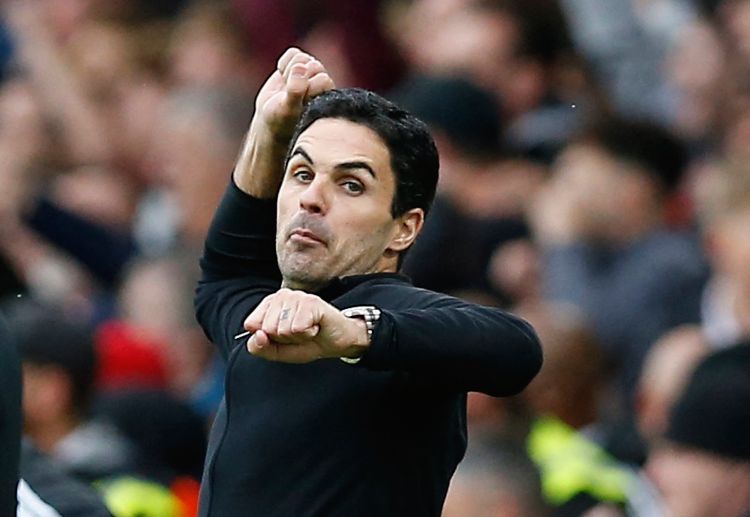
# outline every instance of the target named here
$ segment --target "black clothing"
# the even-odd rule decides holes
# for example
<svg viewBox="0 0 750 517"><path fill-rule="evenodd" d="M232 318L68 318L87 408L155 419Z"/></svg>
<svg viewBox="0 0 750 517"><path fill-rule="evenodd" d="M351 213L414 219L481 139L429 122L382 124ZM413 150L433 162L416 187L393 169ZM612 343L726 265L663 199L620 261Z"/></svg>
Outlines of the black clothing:
<svg viewBox="0 0 750 517"><path fill-rule="evenodd" d="M408 252L404 261L403 270L413 281L416 286L449 294L469 290L492 293L504 302L509 298L506 293L498 292L497 287L492 285L488 277L488 267L493 254L499 247L512 241L529 237L529 229L524 221L512 218L478 219L462 213L448 199L437 196L419 238Z"/></svg>
<svg viewBox="0 0 750 517"><path fill-rule="evenodd" d="M341 309L361 305L375 305L383 311L370 347L356 367L331 358L300 365L276 363L252 356L246 351L245 340L234 341L233 336L242 331L243 320L264 297L279 290L280 278L275 255L275 201L252 199L232 184L224 197L208 235L196 301L198 321L227 360L226 394L211 433L201 496L201 516L251 515L274 516L439 516L450 479L466 447L465 407L466 391L482 391L495 396L515 394L525 387L541 367L541 350L533 330L525 322L498 310L469 304L455 298L413 287L405 277L395 274L367 274L336 279L315 294Z"/></svg>
<svg viewBox="0 0 750 517"><path fill-rule="evenodd" d="M51 243L68 253L77 260L105 287L113 287L117 285L127 264L137 255L138 251L136 244L129 232L94 221L59 206L47 198L40 198L36 203L33 210L26 218L27 225Z"/></svg>
<svg viewBox="0 0 750 517"><path fill-rule="evenodd" d="M54 460L41 453L28 443L24 442L21 457L21 484L19 488L19 515L38 515L68 517L112 517L98 492L92 487L70 476L63 467ZM16 514L14 507L13 513L3 514L3 516Z"/></svg>
<svg viewBox="0 0 750 517"><path fill-rule="evenodd" d="M21 436L21 383L20 362L9 332L0 316L0 516L15 515L16 503L16 489L19 477L19 452Z"/></svg>

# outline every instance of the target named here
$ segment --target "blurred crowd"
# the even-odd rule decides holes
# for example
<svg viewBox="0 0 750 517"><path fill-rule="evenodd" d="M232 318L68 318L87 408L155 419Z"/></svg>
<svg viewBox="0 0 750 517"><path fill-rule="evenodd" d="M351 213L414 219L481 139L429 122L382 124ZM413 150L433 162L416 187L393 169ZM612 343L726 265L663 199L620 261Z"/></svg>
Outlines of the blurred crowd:
<svg viewBox="0 0 750 517"><path fill-rule="evenodd" d="M285 47L297 45L321 59L339 86L361 86L384 94L429 123L442 157L439 192L423 233L403 266L416 285L517 312L537 328L546 351L543 371L520 397L500 400L469 393L467 418L470 446L449 491L444 517L653 515L734 517L750 514L750 0L72 0L4 0L0 5L0 298L23 362L24 449L21 473L32 487L46 484L41 459L96 491L115 517L185 517L195 515L206 433L223 393L223 366L193 318L192 300L202 242L253 112L253 96Z"/></svg>

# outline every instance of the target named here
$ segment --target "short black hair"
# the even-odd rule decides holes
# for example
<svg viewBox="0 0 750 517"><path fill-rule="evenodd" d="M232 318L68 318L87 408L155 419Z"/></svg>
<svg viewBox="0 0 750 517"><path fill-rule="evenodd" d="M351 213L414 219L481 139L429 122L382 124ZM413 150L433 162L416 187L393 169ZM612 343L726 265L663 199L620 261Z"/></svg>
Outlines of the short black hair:
<svg viewBox="0 0 750 517"><path fill-rule="evenodd" d="M713 353L705 358L694 370L686 386L671 411L666 437L673 442L692 448L710 452L726 458L746 462L750 461L750 367L750 340L744 340L729 347Z"/></svg>
<svg viewBox="0 0 750 517"><path fill-rule="evenodd" d="M494 159L499 155L502 126L501 107L493 94L470 81L461 77L430 75L419 75L410 78L404 82L393 92L392 97L400 105L414 114L435 129L441 130L456 148L469 157Z"/></svg>
<svg viewBox="0 0 750 517"><path fill-rule="evenodd" d="M669 194L679 185L688 162L688 153L683 143L667 129L653 122L640 119L631 119L614 116L607 116L594 121L585 129L578 140L596 145L616 158L632 162L643 168L656 182L665 194Z"/></svg>
<svg viewBox="0 0 750 517"><path fill-rule="evenodd" d="M433 139L425 123L390 101L373 92L359 88L343 88L330 90L314 98L306 105L293 133L287 156L287 162L299 136L317 120L327 118L339 118L363 125L374 131L383 141L390 153L391 167L395 175L396 187L391 206L391 215L395 218L414 208L421 208L427 214L434 198L438 177L439 162L438 153Z"/></svg>
<svg viewBox="0 0 750 517"><path fill-rule="evenodd" d="M33 302L17 302L4 307L10 328L18 347L22 362L60 368L70 379L72 390L72 398L73 410L82 415L86 414L94 390L97 362L92 329L82 323L61 315L61 310L56 307L47 306Z"/></svg>

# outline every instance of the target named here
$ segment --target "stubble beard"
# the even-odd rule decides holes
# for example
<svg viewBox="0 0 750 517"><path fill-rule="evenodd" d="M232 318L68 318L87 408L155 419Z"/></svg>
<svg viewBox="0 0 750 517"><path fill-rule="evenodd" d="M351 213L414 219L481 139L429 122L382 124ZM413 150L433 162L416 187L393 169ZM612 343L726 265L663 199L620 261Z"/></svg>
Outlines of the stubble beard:
<svg viewBox="0 0 750 517"><path fill-rule="evenodd" d="M282 287L307 291L314 291L327 283L332 279L332 275L324 271L327 257L323 250L298 246L288 241L282 242L276 242L278 264L282 277Z"/></svg>
<svg viewBox="0 0 750 517"><path fill-rule="evenodd" d="M301 249L295 249L294 245L287 243L277 247L278 264L282 277L282 287L313 292L324 286L335 278L352 275L372 273L376 271L377 259L366 258L366 250L355 250L343 257L337 257L336 263L332 263L333 258L328 254L329 250Z"/></svg>

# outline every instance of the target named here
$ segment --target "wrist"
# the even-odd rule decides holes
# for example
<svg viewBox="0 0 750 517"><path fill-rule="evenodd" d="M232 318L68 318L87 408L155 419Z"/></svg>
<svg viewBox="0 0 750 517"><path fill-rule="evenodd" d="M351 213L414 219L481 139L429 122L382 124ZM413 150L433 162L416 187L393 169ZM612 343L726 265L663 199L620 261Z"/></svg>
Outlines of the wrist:
<svg viewBox="0 0 750 517"><path fill-rule="evenodd" d="M350 345L346 346L341 354L341 357L352 359L356 359L361 357L369 347L370 343L370 334L368 331L367 325L364 319L354 317L348 319L351 322L353 338L349 341Z"/></svg>
<svg viewBox="0 0 750 517"><path fill-rule="evenodd" d="M290 139L276 134L262 122L254 119L249 129L233 173L234 180L238 187L246 193L254 197L262 199L271 199L276 197L283 177L284 169L284 161Z"/></svg>
<svg viewBox="0 0 750 517"><path fill-rule="evenodd" d="M371 342L375 327L379 320L381 313L378 308L371 306L362 306L343 309L342 314L351 320L357 326L353 326L355 337L350 341L352 344L348 346L340 357L342 361L352 364L359 362L359 361L369 347Z"/></svg>

